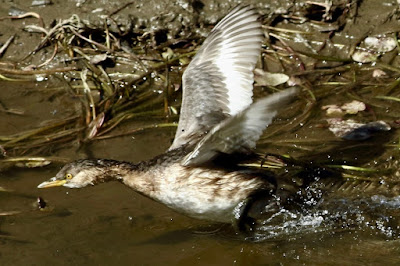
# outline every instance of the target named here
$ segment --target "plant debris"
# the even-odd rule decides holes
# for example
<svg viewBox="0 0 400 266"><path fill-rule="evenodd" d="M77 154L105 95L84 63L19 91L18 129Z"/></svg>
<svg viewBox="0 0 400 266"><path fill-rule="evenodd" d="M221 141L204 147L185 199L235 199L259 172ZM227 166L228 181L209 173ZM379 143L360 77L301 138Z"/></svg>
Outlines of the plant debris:
<svg viewBox="0 0 400 266"><path fill-rule="evenodd" d="M341 117L347 114L353 115L366 110L366 106L365 103L355 100L351 101L353 102L346 103L341 106L335 105L328 105L322 106L322 110L326 110L326 115L330 117Z"/></svg>
<svg viewBox="0 0 400 266"><path fill-rule="evenodd" d="M336 136L346 140L357 140L355 141L365 140L373 136L373 134L382 131L387 131L391 130L390 125L383 121L379 121L371 122L365 124L361 123L358 123L351 119L345 120L332 118L327 120L329 126L329 130Z"/></svg>

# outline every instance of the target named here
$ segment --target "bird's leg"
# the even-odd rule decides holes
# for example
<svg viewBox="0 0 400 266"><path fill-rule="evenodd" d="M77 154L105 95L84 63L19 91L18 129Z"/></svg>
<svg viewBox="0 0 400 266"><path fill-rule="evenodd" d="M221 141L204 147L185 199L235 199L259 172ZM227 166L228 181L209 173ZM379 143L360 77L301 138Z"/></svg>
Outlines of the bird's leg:
<svg viewBox="0 0 400 266"><path fill-rule="evenodd" d="M250 233L254 231L256 227L257 223L257 219L254 217L265 217L266 212L270 213L276 211L277 211L276 197L269 191L260 191L254 194L243 200L235 207L234 212L234 220L232 224L237 232L241 232ZM272 208L268 208L268 211L266 206L275 206Z"/></svg>
<svg viewBox="0 0 400 266"><path fill-rule="evenodd" d="M251 208L251 203L253 202L252 197L250 197L241 201L234 209L234 220L232 224L236 232L245 232L252 231L255 224L255 220L252 218L248 216L249 209ZM250 228L247 230L246 226L247 224Z"/></svg>

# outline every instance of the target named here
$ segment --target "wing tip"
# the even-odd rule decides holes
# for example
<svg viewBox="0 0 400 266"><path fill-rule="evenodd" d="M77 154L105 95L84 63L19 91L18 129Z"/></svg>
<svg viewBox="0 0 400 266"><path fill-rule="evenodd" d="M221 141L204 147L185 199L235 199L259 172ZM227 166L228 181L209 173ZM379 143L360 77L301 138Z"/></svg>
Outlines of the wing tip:
<svg viewBox="0 0 400 266"><path fill-rule="evenodd" d="M228 101L227 108L235 110L228 113L234 115L248 107L252 102L252 94L254 78L252 72L258 59L258 55L260 54L263 37L263 33L260 20L260 15L257 10L250 5L240 4L229 11L228 14L219 21L209 35L182 75L182 79L184 95L183 95L180 119L179 124L183 123L185 119L186 123L196 123L196 119L189 108L184 109L184 102L187 101L185 93L195 94L197 92L189 91L190 83L200 83L198 85L204 85L200 82L204 80L208 81L209 77L198 77L200 71L197 66L204 63L209 63L212 75L219 74L218 78L228 87L239 90L240 97L235 97L236 93L228 92ZM179 132L177 132L173 143L170 148L171 149L181 146L183 142L178 137L186 138ZM196 135L203 133L188 130L185 135L190 133ZM218 56L214 56L209 52L217 53ZM225 41L221 44L221 38ZM246 67L242 68L243 63ZM243 86L239 85L244 82Z"/></svg>

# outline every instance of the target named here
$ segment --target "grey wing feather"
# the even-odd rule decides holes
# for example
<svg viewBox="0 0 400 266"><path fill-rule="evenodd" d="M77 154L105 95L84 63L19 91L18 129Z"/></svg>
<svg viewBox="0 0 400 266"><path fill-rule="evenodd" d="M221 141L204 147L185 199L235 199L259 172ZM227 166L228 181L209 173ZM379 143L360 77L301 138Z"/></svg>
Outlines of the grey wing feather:
<svg viewBox="0 0 400 266"><path fill-rule="evenodd" d="M252 92L254 79L253 71L260 53L263 34L257 12L249 7L238 6L218 23L204 42L201 48L187 68L183 75L183 97L178 128L170 150L174 149L186 144L195 142L217 124L225 119L234 115L248 107L252 102Z"/></svg>
<svg viewBox="0 0 400 266"><path fill-rule="evenodd" d="M255 148L256 143L265 129L272 121L279 109L283 108L290 99L297 93L297 89L291 88L261 99L243 111L232 117L225 120L213 128L196 146L193 151L184 158L182 165L197 165L202 164L211 160L221 153L230 154Z"/></svg>

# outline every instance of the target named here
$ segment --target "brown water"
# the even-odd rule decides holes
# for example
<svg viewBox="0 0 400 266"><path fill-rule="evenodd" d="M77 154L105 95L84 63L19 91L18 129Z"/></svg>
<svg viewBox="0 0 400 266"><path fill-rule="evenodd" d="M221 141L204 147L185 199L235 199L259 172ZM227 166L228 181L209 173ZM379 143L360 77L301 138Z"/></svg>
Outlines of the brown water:
<svg viewBox="0 0 400 266"><path fill-rule="evenodd" d="M231 228L185 217L133 191L120 183L113 182L78 190L64 188L36 189L38 184L54 175L63 164L56 163L46 167L31 169L14 167L0 170L0 187L8 191L0 191L0 265L86 265L90 264L105 265L116 263L139 265L157 265L161 264L182 265L233 265L290 265L294 264L329 265L399 265L400 261L400 200L399 195L375 184L371 185L350 181L339 188L337 193L318 208L301 213L279 213L274 221L268 221L255 239L247 239L242 235L236 235ZM30 76L28 82L14 82L0 81L0 103L13 112L0 111L0 136L6 136L40 127L44 121L57 121L81 112L81 101L66 90L66 84L55 80L36 82L34 77ZM393 169L398 169L398 151L394 148L378 144L397 144L398 134L395 129L387 136L360 143L339 142L328 130L320 127L322 114L316 114L312 122L271 140L299 140L298 144L276 146L260 145L263 151L281 154L289 153L298 158L309 159L320 151L327 151L326 156L363 161L373 167L375 160L382 163L387 158L394 158L387 164ZM117 159L135 162L148 159L165 151L172 142L175 127L150 129L122 137L95 141L81 147L75 139L68 145L56 144L8 153L8 157L24 155L39 156L55 156L69 160L88 157ZM171 119L150 116L134 119L124 123L112 133L117 133L162 122L169 122ZM73 6L68 8L69 12L61 12L55 5L35 10L43 15L47 24L51 16L69 16L76 11ZM387 113L376 114L380 120L391 121L397 119L400 109L397 102L389 102L386 107ZM358 11L366 17L374 13L374 8L380 8L379 16L394 9L387 5L380 5L381 1L370 1L371 5ZM16 41L23 51L31 51L40 36L23 33L29 41ZM319 105L348 102L348 94L342 93L321 100ZM364 23L357 28L346 28L348 34L356 35L369 30L368 23ZM20 58L21 54L17 48L6 54L8 60ZM384 80L374 80L370 82L383 86L398 77L394 75ZM96 3L88 3L80 12L95 16L91 11ZM37 197L42 197L48 206L43 210L38 210ZM393 19L383 25L394 30L397 21ZM300 142L309 139L316 139L315 143L305 145ZM307 105L304 97L293 104ZM11 27L3 27L5 33L13 32ZM26 3L15 1L21 7L26 7ZM17 25L2 21L0 25ZM287 0L283 6L288 7L292 2ZM347 40L342 33L337 38Z"/></svg>
<svg viewBox="0 0 400 266"><path fill-rule="evenodd" d="M376 264L397 265L400 261L400 243L396 236L391 236L391 228L384 222L386 218L398 223L400 201L399 197L379 198L386 202L376 205L368 192L360 198L370 203L356 202L335 201L333 206L288 219L283 223L272 222L266 225L265 232L259 235L260 242L254 242L236 234L227 226L215 225L185 217L133 191L119 183L113 182L78 190L64 188L36 189L37 185L55 174L61 164L37 169L25 169L11 168L0 173L0 184L10 192L0 192L0 211L4 214L15 210L20 213L0 216L0 259L3 265L98 264L103 265L117 262L136 265L173 264L183 265L194 264L237 264L241 265L262 264L332 264L355 265ZM0 100L7 103L7 107L26 110L26 115L2 114L1 135L10 134L28 126L26 122L35 125L60 113L65 107L62 103L72 106L79 101L62 92L57 94L56 100L49 101L48 95L38 88L43 87L46 82L33 85L29 83L5 83ZM60 150L55 154L71 160L86 156L135 161L145 160L166 150L174 135L173 128L148 130L131 136L96 141L84 149L78 150L77 143L70 148ZM353 219L350 208L360 218L368 219L367 211L374 212L383 225L378 229L373 221L371 226L360 220L352 226L337 224L339 220ZM150 117L144 120L131 121L126 127L160 122ZM36 200L40 195L49 205L43 210L38 210ZM44 108L37 108L38 103Z"/></svg>

